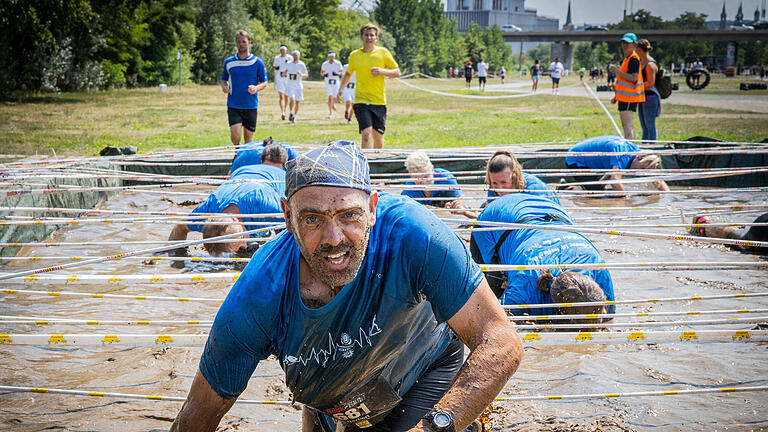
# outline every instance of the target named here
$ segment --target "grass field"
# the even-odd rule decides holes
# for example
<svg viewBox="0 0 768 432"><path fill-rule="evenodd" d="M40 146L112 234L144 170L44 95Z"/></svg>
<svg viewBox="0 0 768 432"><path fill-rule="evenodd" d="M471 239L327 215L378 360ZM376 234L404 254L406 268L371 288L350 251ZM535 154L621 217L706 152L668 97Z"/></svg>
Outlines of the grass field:
<svg viewBox="0 0 768 432"><path fill-rule="evenodd" d="M50 95L32 98L20 103L0 104L0 153L79 155L94 155L105 146L137 145L141 152L160 149L230 145L224 97L218 86L187 86L180 91L173 87L162 93L156 88ZM412 89L392 79L387 83L388 111L386 142L387 147L410 148L577 140L596 135L615 133L608 119L595 101L573 88L574 96L553 96L548 92L549 80L543 79L538 95L511 99L467 99L437 95ZM325 90L321 82L305 82L305 98L296 125L280 120L275 87L270 86L260 94L259 120L255 138L271 136L280 141L299 144L318 144L334 139L359 140L355 122L346 124L341 105L333 120L326 119ZM768 114L739 111L738 104L711 108L666 103L657 123L661 139L683 139L697 134L735 141L760 141L768 136ZM473 91L463 92L464 80L443 81L419 79L407 81L421 87L457 94L479 94L473 81ZM738 79L715 77L710 89L694 93L686 88L681 92L700 97L725 93L738 95ZM525 89L529 81L510 79L503 89ZM562 87L577 86L578 77L574 75L563 80ZM768 92L758 91L748 95L768 96ZM608 108L618 122L615 106ZM502 95L506 93L488 91L486 95ZM498 80L491 79L489 85L498 84Z"/></svg>

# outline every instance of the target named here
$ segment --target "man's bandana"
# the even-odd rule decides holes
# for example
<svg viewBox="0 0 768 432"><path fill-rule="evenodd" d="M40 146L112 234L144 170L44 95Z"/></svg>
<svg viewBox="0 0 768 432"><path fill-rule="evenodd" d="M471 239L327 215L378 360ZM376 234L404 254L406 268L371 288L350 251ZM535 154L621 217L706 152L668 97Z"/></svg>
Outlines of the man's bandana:
<svg viewBox="0 0 768 432"><path fill-rule="evenodd" d="M358 189L370 194L371 190L369 167L367 159L361 150L354 142L341 140L332 142L324 147L317 148L300 155L286 163L286 196L289 200L295 192L304 187L311 186L326 186Z"/></svg>

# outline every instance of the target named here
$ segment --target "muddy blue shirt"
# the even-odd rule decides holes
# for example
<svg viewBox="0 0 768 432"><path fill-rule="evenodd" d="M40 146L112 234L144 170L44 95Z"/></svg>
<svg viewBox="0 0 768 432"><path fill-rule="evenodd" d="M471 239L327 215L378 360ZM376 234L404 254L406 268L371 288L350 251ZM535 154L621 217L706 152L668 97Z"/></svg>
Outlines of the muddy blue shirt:
<svg viewBox="0 0 768 432"><path fill-rule="evenodd" d="M442 168L434 168L434 173L433 177L435 185L456 185L458 184L453 174ZM439 191L433 190L431 197L438 198L450 198L457 199L461 197L460 191L457 188L452 190L445 190ZM426 198L423 190L403 190L401 194L413 198ZM444 207L447 200L418 200L419 203L425 205L431 205L440 207ZM405 185L414 185L415 181L407 181Z"/></svg>
<svg viewBox="0 0 768 432"><path fill-rule="evenodd" d="M227 98L227 107L241 109L254 109L258 108L258 93L252 95L248 91L249 85L257 85L263 82L267 81L266 69L262 60L256 56L250 53L245 59L240 59L237 54L227 58L224 63L221 80L229 82L230 92Z"/></svg>
<svg viewBox="0 0 768 432"><path fill-rule="evenodd" d="M195 208L191 213L220 213L227 207L232 204L236 205L240 214L282 213L280 202L280 196L271 186L261 183L228 183L221 185L214 190L205 201ZM247 223L252 222L270 222L274 224L282 223L282 218L246 218L242 220ZM189 229L195 231L202 231L202 225L188 224ZM263 228L267 225L245 225L247 230ZM261 236L264 234L252 234L251 237Z"/></svg>
<svg viewBox="0 0 768 432"><path fill-rule="evenodd" d="M604 263L599 252L590 241L580 234L557 231L526 229L511 231L499 250L499 261L503 264L518 265ZM527 194L509 194L495 200L485 208L478 218L478 222L486 221L514 223L530 216L541 217L551 214L566 219L573 225L572 219L562 207L544 198ZM508 285L500 300L504 304L530 304L553 303L549 293L543 293L537 289L536 282L541 273L539 270L506 271L508 278ZM504 231L475 231L473 236L483 257L484 262L490 262L495 245ZM569 270L591 276L603 290L608 300L614 300L613 284L608 270ZM516 314L546 315L558 313L555 309L514 309L510 311ZM563 222L534 219L524 223L535 225L565 224ZM554 277L566 270L552 269L551 272ZM613 313L616 307L611 305L607 309L608 313Z"/></svg>
<svg viewBox="0 0 768 432"><path fill-rule="evenodd" d="M484 277L461 240L426 208L402 196L381 194L377 208L377 221L371 229L367 253L355 279L343 287L327 305L316 309L307 308L300 299L299 268L300 252L292 234L286 230L259 249L228 294L217 315L200 361L200 370L213 389L223 398L232 398L243 392L258 362L272 354L276 356L285 372L287 384L296 400L330 414L337 420L375 423L387 413L446 348L453 334L445 323L462 307Z"/></svg>
<svg viewBox="0 0 768 432"><path fill-rule="evenodd" d="M281 197L285 197L285 170L275 166L262 164L256 165L247 165L239 168L233 171L230 176L230 180L247 180L247 179L264 181L264 184L269 186L277 192Z"/></svg>
<svg viewBox="0 0 768 432"><path fill-rule="evenodd" d="M641 150L639 147L619 136L608 135L590 138L582 141L567 151L571 152L637 152ZM566 157L566 164L570 166L574 165L578 167L593 169L612 169L614 166L620 169L628 169L635 155L608 155L606 156L570 156Z"/></svg>
<svg viewBox="0 0 768 432"><path fill-rule="evenodd" d="M554 190L547 184L534 175L533 174L523 173L523 177L526 183L525 190L546 190L553 191L552 193L540 192L525 192L535 195L539 195L551 200L559 205L560 203L559 198L554 194ZM500 196L497 192L489 190L487 196L490 198ZM493 200L490 199L485 202L488 204Z"/></svg>
<svg viewBox="0 0 768 432"><path fill-rule="evenodd" d="M261 157L265 147L262 141L253 141L255 142L245 143L237 149L246 151L238 151L233 159L229 172L233 172L239 168L248 165L254 165L261 164ZM288 154L288 160L291 160L298 156L299 152L287 144L285 143L275 143L279 144L285 148Z"/></svg>

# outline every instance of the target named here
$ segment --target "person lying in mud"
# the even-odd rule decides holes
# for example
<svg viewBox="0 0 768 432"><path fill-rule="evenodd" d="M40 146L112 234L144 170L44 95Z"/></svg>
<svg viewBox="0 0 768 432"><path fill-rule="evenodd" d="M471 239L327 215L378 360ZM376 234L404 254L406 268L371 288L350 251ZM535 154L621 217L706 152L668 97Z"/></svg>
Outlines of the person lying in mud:
<svg viewBox="0 0 768 432"><path fill-rule="evenodd" d="M458 185L458 184L453 174L442 168L435 168L431 162L428 154L422 151L415 151L410 154L406 160L405 164L406 168L414 180L406 181L405 185ZM424 205L429 205L442 208L453 209L452 213L464 215L469 218L475 218L477 214L467 210L463 203L460 190L456 189L448 189L446 190L403 190L401 194L413 198L419 198L418 202ZM450 201L439 199L428 200L422 198L454 198Z"/></svg>
<svg viewBox="0 0 768 432"><path fill-rule="evenodd" d="M706 226L704 227L692 227L689 231L692 235L705 237L753 241L768 242L768 226L751 226L745 233L735 227L731 226ZM746 253L764 255L768 255L768 248L764 247L750 246L732 245L733 248ZM693 224L707 224L711 223L707 216L696 216L693 220ZM764 213L753 221L753 223L768 223L768 213Z"/></svg>
<svg viewBox="0 0 768 432"><path fill-rule="evenodd" d="M303 404L303 431L334 431L337 422L347 431L460 431L469 426L501 390L520 363L523 353L519 338L459 237L426 208L403 196L372 193L368 162L360 149L352 142L340 141L310 151L287 163L287 199L281 200L287 229L259 249L230 291L215 319L187 398L172 426L171 431L213 431L244 389L259 362L274 354L278 358L294 400ZM464 343L470 348L469 359L463 363Z"/></svg>
<svg viewBox="0 0 768 432"><path fill-rule="evenodd" d="M503 189L522 189L534 191L552 191L551 193L545 192L529 192L532 194L543 196L551 200L559 205L560 202L553 189L536 176L528 173L524 173L520 164L514 155L508 151L498 151L487 161L486 170L485 183L491 187L488 192L488 199L483 207L493 201L495 197L503 196L514 192L503 191ZM502 189L497 192L496 189Z"/></svg>
<svg viewBox="0 0 768 432"><path fill-rule="evenodd" d="M662 169L662 159L657 155L650 154L640 155L618 155L588 156L569 156L564 159L569 169L612 169L616 170L633 169ZM594 152L607 153L640 152L641 148L619 136L607 135L585 139L567 151L572 152ZM593 182L607 180L621 180L622 174L606 175L573 175L576 182ZM593 184L580 186L585 190L607 190L610 184ZM657 190L668 191L669 187L663 180L651 182ZM617 196L623 196L625 189L621 183L611 183L611 188L618 192Z"/></svg>
<svg viewBox="0 0 768 432"><path fill-rule="evenodd" d="M520 265L603 263L601 255L592 243L580 233L533 229L511 229L506 231L501 230L475 231L471 234L470 249L474 260L478 263ZM513 270L502 272L487 272L486 277L492 289L503 305L584 302L615 300L611 276L607 270L567 270L555 269L550 271L528 270ZM482 228L482 222L522 223L534 225L573 225L573 221L564 209L549 199L529 194L507 194L488 205L478 217L478 223ZM616 306L590 306L562 308L558 310L548 308L512 309L511 313L536 315L614 313ZM576 323L584 323L589 321L577 320Z"/></svg>
<svg viewBox="0 0 768 432"><path fill-rule="evenodd" d="M287 159L290 160L298 156L299 152L291 146L285 143L275 143L271 137L270 137L260 141L255 141L244 144L238 147L238 150L235 154L230 169L230 173L232 173L239 168L248 165L257 165L261 163L261 158L265 148L270 145L273 144L279 145L285 149L287 153Z"/></svg>
<svg viewBox="0 0 768 432"><path fill-rule="evenodd" d="M285 196L285 164L288 159L288 153L284 147L278 144L269 144L261 153L261 164L245 165L233 170L230 176L230 180L253 180L266 182L270 186L281 196Z"/></svg>
<svg viewBox="0 0 768 432"><path fill-rule="evenodd" d="M219 186L200 204L192 211L190 216L201 213L232 213L232 218L214 218L210 221L223 222L238 222L222 224L202 224L188 223L176 224L171 231L168 240L186 240L190 231L202 232L204 239L266 227L264 225L248 224L269 222L275 224L282 223L282 218L268 218L238 217L239 214L281 214L280 200L284 195L284 184L285 174L282 169L266 164L237 169L231 178L232 183L226 183ZM256 249L245 242L204 243L205 251L214 256L224 256L228 254L248 255L246 251L252 252ZM189 257L188 248L178 248L168 252L170 257ZM184 266L183 261L174 261L171 265L178 268ZM250 237L258 237L266 234L255 234ZM274 154L265 150L264 155ZM249 236L236 237L244 239ZM275 154L281 154L278 150Z"/></svg>

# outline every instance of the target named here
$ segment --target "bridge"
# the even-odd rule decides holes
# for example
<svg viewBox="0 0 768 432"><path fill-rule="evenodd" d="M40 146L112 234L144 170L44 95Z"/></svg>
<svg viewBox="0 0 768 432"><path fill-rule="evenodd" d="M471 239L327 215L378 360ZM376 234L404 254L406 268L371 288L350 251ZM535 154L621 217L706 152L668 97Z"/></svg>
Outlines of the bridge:
<svg viewBox="0 0 768 432"><path fill-rule="evenodd" d="M699 41L718 41L723 42L746 41L768 41L768 30L611 30L607 31L567 31L545 32L503 32L503 36L506 42L578 42L582 41L611 42L619 41L623 34L630 31L635 32L639 38L645 38L652 42Z"/></svg>

